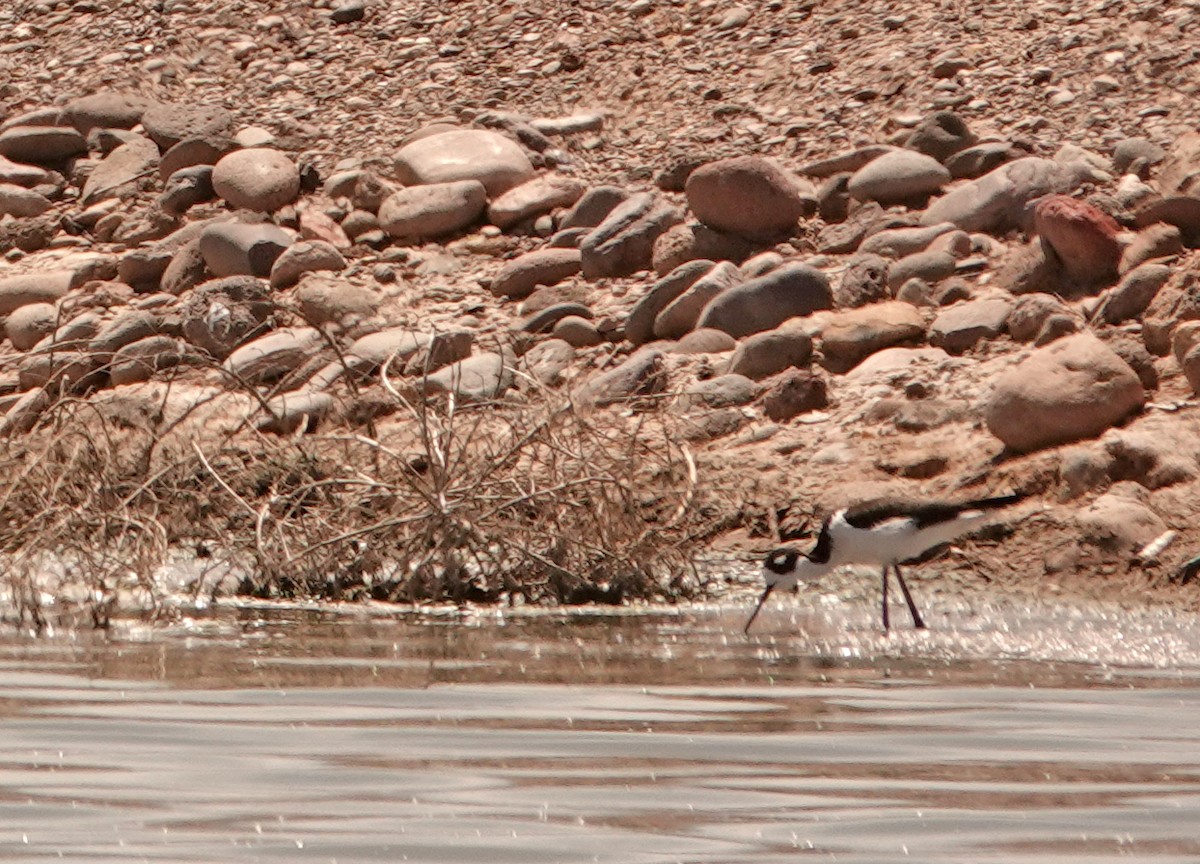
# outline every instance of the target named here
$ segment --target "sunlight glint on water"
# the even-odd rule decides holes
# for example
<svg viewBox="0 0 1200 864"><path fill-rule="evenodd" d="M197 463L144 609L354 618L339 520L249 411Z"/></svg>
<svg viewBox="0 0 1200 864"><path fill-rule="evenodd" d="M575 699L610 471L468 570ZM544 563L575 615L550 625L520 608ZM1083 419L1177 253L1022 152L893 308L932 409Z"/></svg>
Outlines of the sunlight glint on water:
<svg viewBox="0 0 1200 864"><path fill-rule="evenodd" d="M228 615L196 626L205 638L168 633L140 642L17 642L0 644L0 861L93 860L176 862L264 861L557 862L722 862L794 860L796 853L837 861L1193 861L1200 857L1200 678L1190 672L1132 669L987 656L967 625L955 660L949 634L884 640L866 627L810 637L781 626L790 613L777 608L755 640L733 638L733 613L444 622L360 620L294 613ZM1084 632L1104 633L1101 615ZM1063 634L1044 633L1049 644L1064 643ZM872 644L891 655L864 657Z"/></svg>

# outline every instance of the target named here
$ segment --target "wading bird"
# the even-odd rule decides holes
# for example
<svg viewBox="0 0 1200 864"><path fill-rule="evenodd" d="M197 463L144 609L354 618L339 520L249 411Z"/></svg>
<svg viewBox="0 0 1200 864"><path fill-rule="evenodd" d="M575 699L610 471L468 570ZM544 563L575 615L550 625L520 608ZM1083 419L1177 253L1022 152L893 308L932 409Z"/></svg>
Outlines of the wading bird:
<svg viewBox="0 0 1200 864"><path fill-rule="evenodd" d="M813 583L836 568L851 564L874 565L882 567L882 623L885 631L889 629L888 572L893 570L916 629L926 627L898 565L917 558L930 549L949 542L977 528L989 518L989 512L1016 503L1024 497L1018 493L961 502L924 501L889 499L871 501L838 510L824 520L814 547L806 554L793 547L779 547L765 556L763 575L766 586L744 628L746 633L775 588L790 588L800 583Z"/></svg>

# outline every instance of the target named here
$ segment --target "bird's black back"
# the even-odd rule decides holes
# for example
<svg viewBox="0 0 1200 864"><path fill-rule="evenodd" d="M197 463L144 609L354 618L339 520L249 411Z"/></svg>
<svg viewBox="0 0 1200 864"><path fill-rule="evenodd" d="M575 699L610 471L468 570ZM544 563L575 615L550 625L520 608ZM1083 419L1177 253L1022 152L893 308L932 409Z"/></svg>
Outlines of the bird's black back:
<svg viewBox="0 0 1200 864"><path fill-rule="evenodd" d="M911 518L918 529L953 520L963 511L996 509L1015 503L1025 497L1017 492L1006 495L960 502L929 502L904 499L880 499L861 503L848 508L842 518L855 529L868 530L892 519Z"/></svg>

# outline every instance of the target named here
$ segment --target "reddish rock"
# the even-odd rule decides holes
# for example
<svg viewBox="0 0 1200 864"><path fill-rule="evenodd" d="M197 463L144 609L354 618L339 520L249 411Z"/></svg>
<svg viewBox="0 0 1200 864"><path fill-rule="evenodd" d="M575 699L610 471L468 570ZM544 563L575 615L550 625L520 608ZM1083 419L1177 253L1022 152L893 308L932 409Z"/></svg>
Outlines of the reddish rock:
<svg viewBox="0 0 1200 864"><path fill-rule="evenodd" d="M816 210L815 190L772 160L761 156L741 156L708 163L693 171L685 184L689 207L700 221L711 228L755 240L769 241L790 234L803 214Z"/></svg>
<svg viewBox="0 0 1200 864"><path fill-rule="evenodd" d="M1091 204L1063 195L1051 195L1041 199L1034 208L1034 230L1062 263L1065 275L1083 287L1111 281L1116 277L1122 250L1117 238L1120 227L1113 218Z"/></svg>
<svg viewBox="0 0 1200 864"><path fill-rule="evenodd" d="M297 208L299 216L299 232L302 240L321 241L327 243L338 250L349 249L352 244L343 228L337 222L316 207L300 204Z"/></svg>

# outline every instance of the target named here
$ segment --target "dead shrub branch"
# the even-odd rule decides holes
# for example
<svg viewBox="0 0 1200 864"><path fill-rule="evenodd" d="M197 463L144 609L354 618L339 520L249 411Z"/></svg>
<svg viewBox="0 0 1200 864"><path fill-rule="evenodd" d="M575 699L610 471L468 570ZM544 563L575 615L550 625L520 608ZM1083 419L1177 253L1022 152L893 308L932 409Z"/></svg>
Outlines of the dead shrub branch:
<svg viewBox="0 0 1200 864"><path fill-rule="evenodd" d="M167 396L160 396L150 422L130 424L80 398L60 397L32 434L0 439L0 468L10 480L0 495L0 555L6 562L8 598L16 616L35 628L45 626L45 600L74 597L101 627L127 597L154 613L170 606L164 574L185 560L208 559L199 580L183 587L196 595L237 594L282 598L371 599L409 602L568 603L680 598L705 590L694 578L688 538L703 532L696 461L661 413L581 412L568 401L550 396L507 405L459 405L453 397L415 398L393 382L385 366L380 379L399 410L367 435L348 428L288 437L262 435L246 417L208 435L192 412L213 411L214 398L196 398L183 413L166 411ZM266 407L251 385L238 382L248 412Z"/></svg>

